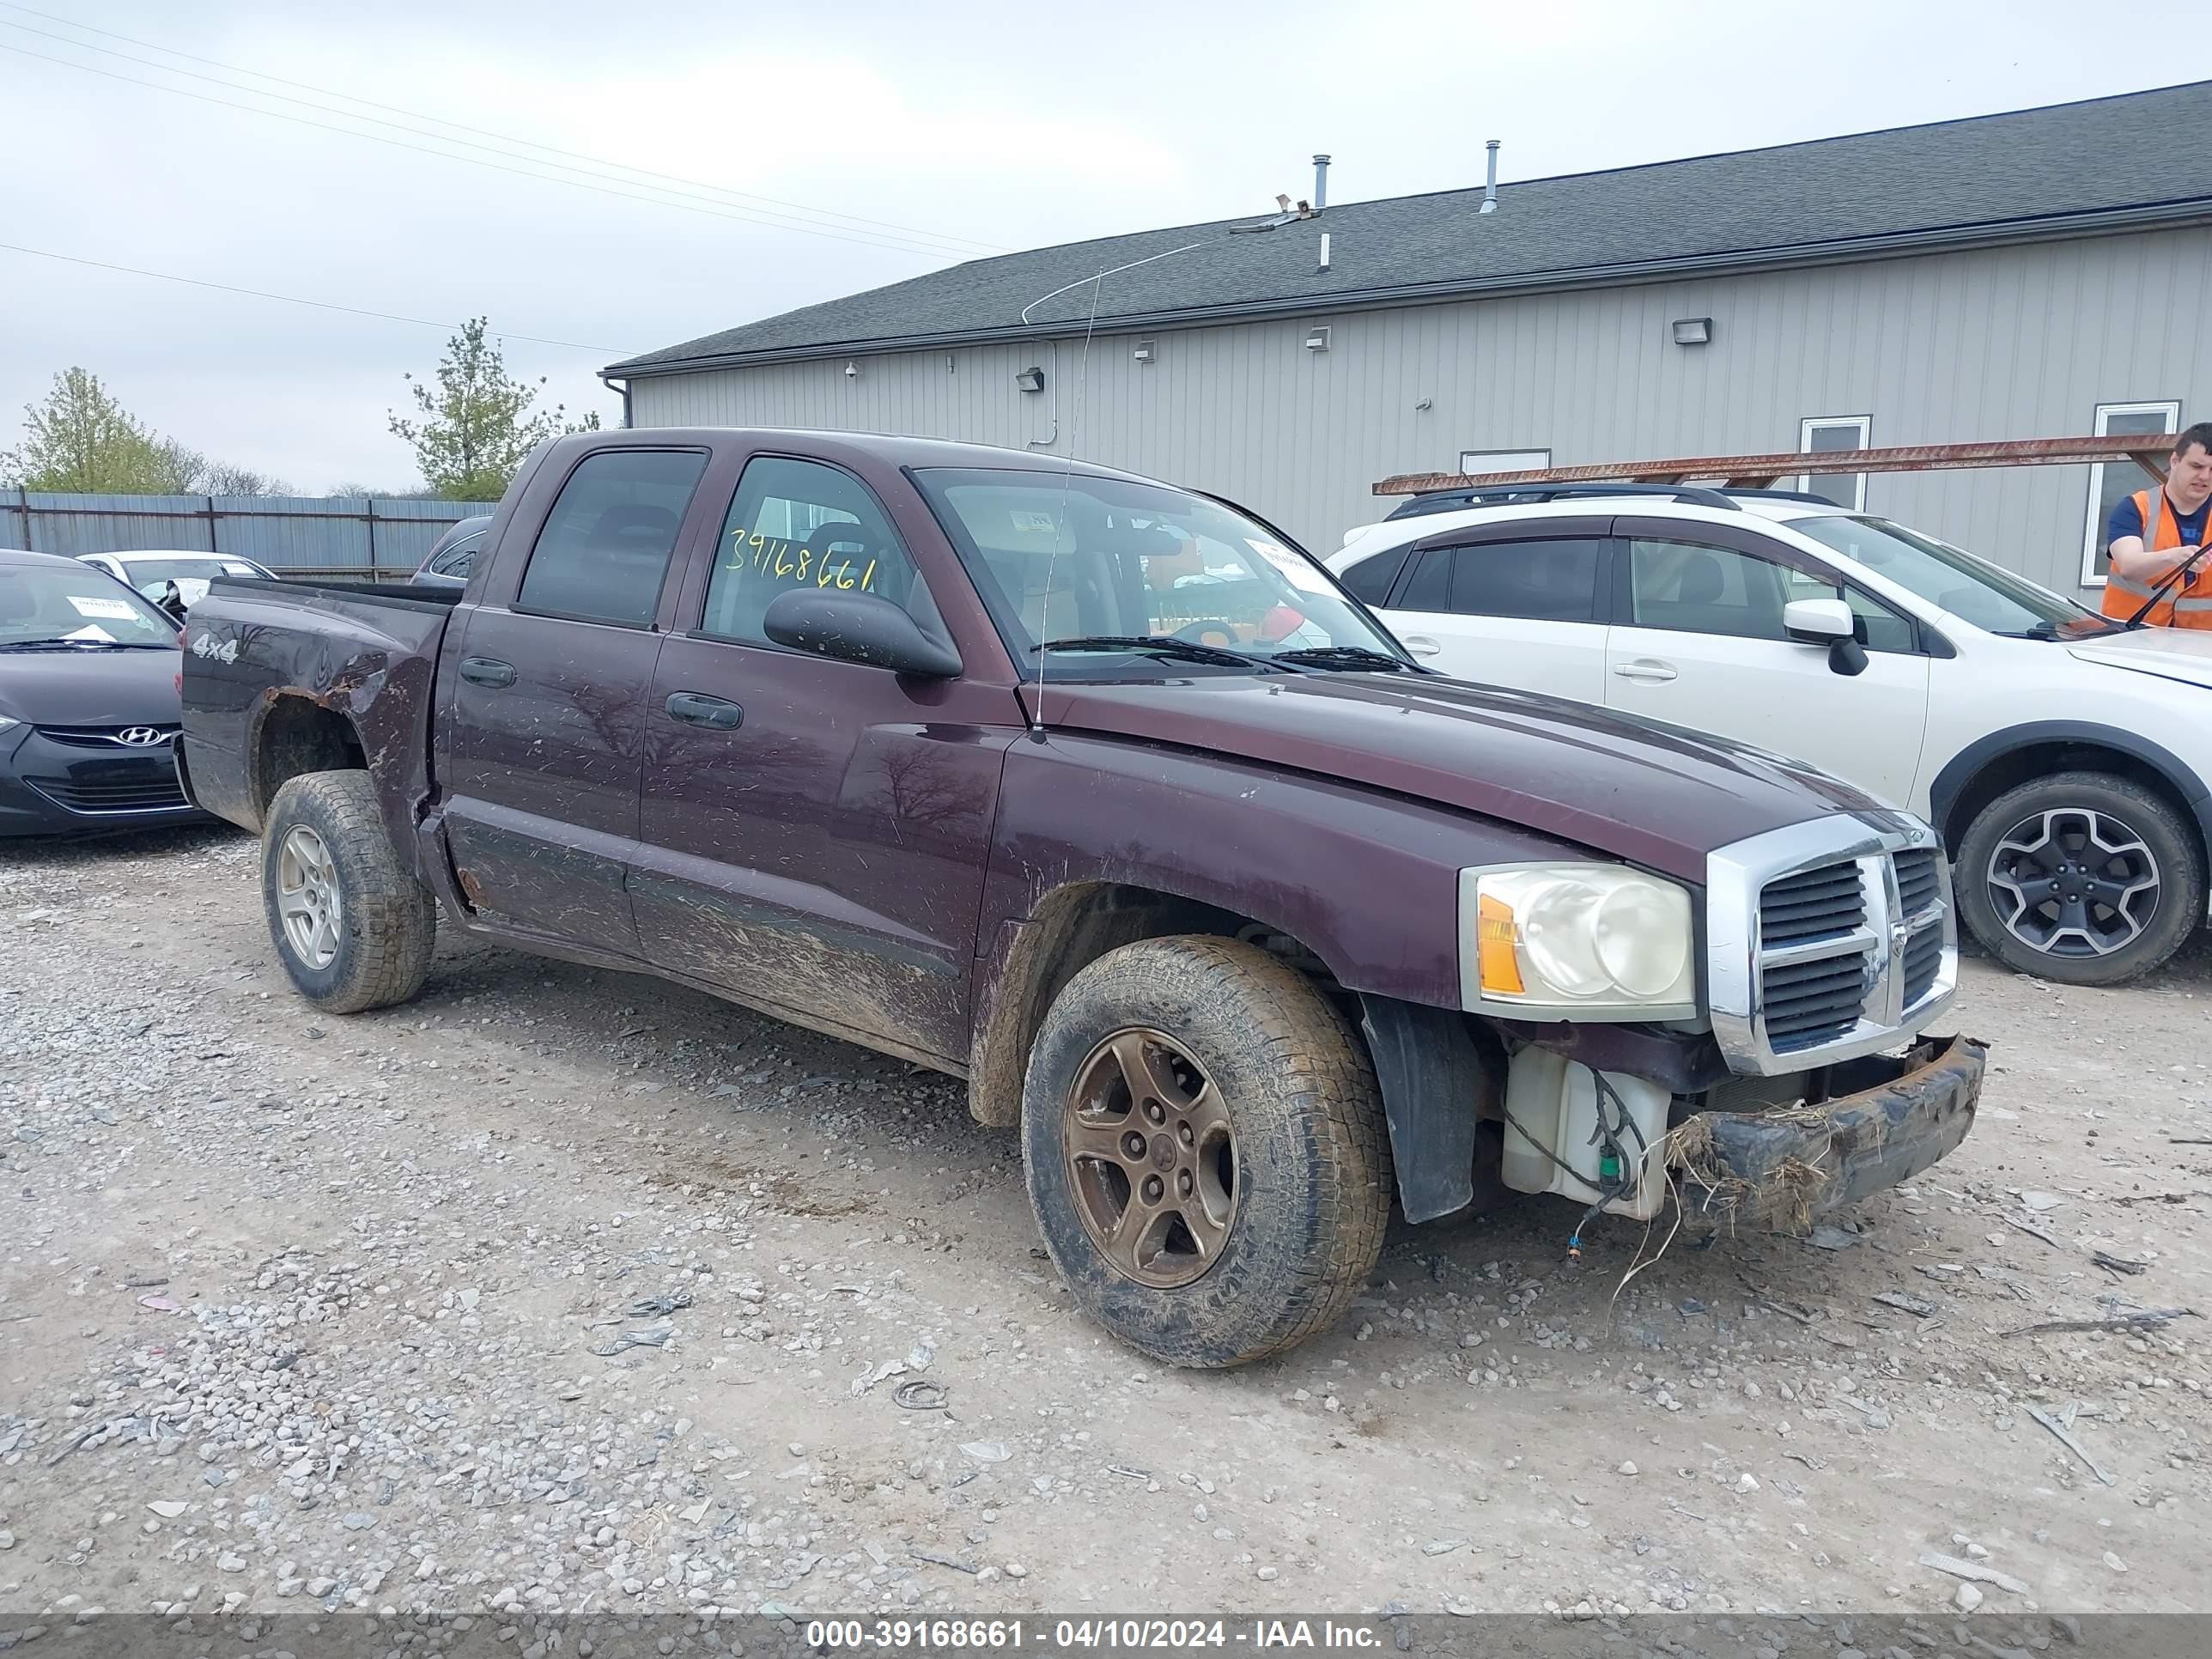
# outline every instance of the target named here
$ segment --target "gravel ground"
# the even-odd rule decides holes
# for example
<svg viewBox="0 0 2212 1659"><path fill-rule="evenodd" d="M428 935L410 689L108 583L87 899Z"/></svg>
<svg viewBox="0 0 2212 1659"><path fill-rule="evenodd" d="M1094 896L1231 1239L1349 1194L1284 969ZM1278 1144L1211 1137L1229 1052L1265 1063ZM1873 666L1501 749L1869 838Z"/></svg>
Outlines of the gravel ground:
<svg viewBox="0 0 2212 1659"><path fill-rule="evenodd" d="M1164 1611L1285 1608L1933 1614L1977 1603L1984 1628L2049 1613L2206 1607L2208 1322L2185 1317L2149 1333L2009 1334L2033 1322L2211 1304L2212 1062L2200 1033L2212 961L2195 953L2148 988L2067 992L1971 963L1958 1023L1996 1045L1981 1121L1960 1152L1825 1240L1682 1239L1623 1288L1643 1228L1607 1222L1578 1267L1563 1260L1573 1209L1544 1200L1462 1224L1395 1231L1375 1282L1341 1328L1277 1362L1231 1375L1173 1372L1112 1344L1074 1313L1036 1243L1013 1135L977 1128L950 1081L654 981L533 960L449 937L416 1005L346 1020L319 1016L291 994L264 936L251 841L209 830L11 851L0 872L0 1633L106 1609Z"/></svg>

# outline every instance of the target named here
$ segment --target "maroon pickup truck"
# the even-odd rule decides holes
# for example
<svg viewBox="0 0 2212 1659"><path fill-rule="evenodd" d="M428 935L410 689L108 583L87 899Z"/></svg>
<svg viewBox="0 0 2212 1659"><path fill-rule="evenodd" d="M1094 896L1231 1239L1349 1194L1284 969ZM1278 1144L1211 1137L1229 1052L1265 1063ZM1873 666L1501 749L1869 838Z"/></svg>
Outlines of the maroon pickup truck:
<svg viewBox="0 0 2212 1659"><path fill-rule="evenodd" d="M1968 1132L1983 1072L1978 1044L1923 1035L1951 1002L1958 965L1948 866L1928 826L1789 761L1665 726L1433 675L1278 530L1222 501L1090 465L953 443L810 432L673 429L580 434L544 447L507 493L463 591L218 580L189 619L179 767L195 802L264 836L263 892L275 948L302 994L335 1013L404 1001L424 984L436 920L523 950L663 977L966 1079L978 1120L1021 1130L1028 1186L1049 1253L1087 1310L1117 1336L1166 1361L1231 1365L1279 1351L1334 1321L1376 1265L1394 1197L1419 1222L1526 1191L1565 1194L1584 1213L1648 1218L1670 1204L1717 1222L1790 1228L1925 1168Z"/></svg>

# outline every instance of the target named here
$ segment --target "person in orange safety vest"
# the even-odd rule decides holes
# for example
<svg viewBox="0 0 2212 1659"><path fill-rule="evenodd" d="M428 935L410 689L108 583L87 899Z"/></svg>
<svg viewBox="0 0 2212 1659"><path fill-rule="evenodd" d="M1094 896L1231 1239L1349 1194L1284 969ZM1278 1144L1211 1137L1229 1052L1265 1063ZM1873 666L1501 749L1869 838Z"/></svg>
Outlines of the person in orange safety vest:
<svg viewBox="0 0 2212 1659"><path fill-rule="evenodd" d="M2212 510L2212 422L2199 422L2178 434L2164 486L2136 492L2117 504L2106 524L2110 564L2102 604L2103 615L2124 622L2142 611L2141 621L2150 625L2212 629L2212 553L2197 559L2186 578L2160 591L2162 583L2202 550ZM2155 592L2160 597L2147 611L2142 609Z"/></svg>

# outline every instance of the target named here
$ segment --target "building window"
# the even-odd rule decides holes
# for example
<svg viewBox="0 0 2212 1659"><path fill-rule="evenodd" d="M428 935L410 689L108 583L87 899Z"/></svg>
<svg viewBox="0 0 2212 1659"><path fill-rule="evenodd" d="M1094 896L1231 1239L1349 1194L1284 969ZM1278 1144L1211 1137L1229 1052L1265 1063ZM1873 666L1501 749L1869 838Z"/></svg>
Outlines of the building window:
<svg viewBox="0 0 2212 1659"><path fill-rule="evenodd" d="M1870 447L1870 416L1808 417L1801 422L1800 453L1826 454L1862 450ZM1817 495L1850 511L1863 511L1865 498L1865 474L1860 473L1820 472L1800 475L1798 489Z"/></svg>
<svg viewBox="0 0 2212 1659"><path fill-rule="evenodd" d="M1542 470L1551 467L1551 451L1547 448L1530 449L1462 450L1459 458L1459 470L1462 475L1472 476L1501 472Z"/></svg>
<svg viewBox="0 0 2212 1659"><path fill-rule="evenodd" d="M2106 584L2108 555L2105 529L2110 515L2121 500L2149 484L2149 476L2132 461L2094 464L2090 469L2081 581L2084 586L2101 587ZM2172 434L2179 430L2180 402L2179 400L2097 404L2093 432L2097 436Z"/></svg>

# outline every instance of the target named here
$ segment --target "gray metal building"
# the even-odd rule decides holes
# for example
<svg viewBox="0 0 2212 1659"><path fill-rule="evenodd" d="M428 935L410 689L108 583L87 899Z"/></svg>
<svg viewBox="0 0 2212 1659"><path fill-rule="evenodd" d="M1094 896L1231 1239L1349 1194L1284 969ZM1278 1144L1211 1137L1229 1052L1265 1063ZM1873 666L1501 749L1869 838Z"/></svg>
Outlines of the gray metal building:
<svg viewBox="0 0 2212 1659"><path fill-rule="evenodd" d="M1321 552L1389 508L1370 487L1393 473L2176 429L2212 409L2195 396L2212 359L2212 200L2197 158L2212 124L2212 82L2102 100L1587 174L1375 201L1138 234L985 259L753 323L611 366L635 425L739 424L908 432L1071 454L1210 489L1248 503ZM2144 482L2131 465L1815 477L1823 492L1922 526L2068 592L2100 584L2102 506Z"/></svg>

